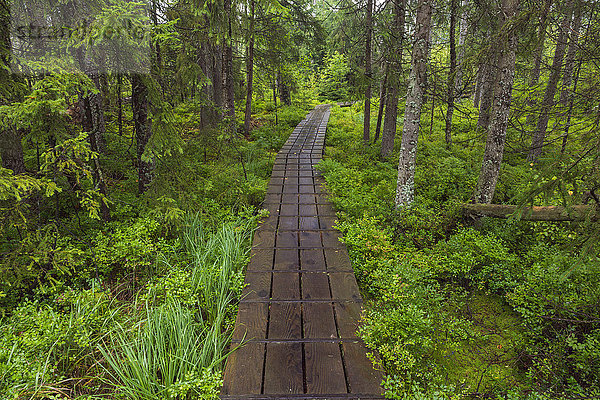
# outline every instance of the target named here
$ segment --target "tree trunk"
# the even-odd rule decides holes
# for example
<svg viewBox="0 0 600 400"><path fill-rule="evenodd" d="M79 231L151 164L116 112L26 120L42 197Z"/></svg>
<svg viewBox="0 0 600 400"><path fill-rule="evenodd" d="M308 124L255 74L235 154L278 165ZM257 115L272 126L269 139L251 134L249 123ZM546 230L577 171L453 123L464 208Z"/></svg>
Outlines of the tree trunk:
<svg viewBox="0 0 600 400"><path fill-rule="evenodd" d="M484 72L483 69L485 68L485 64L481 64L478 69L476 79L476 83L473 98L473 105L475 108L479 108L480 101L481 97L481 89Z"/></svg>
<svg viewBox="0 0 600 400"><path fill-rule="evenodd" d="M377 117L376 129L374 138L373 143L377 142L380 136L384 109L386 100L387 92L387 82L389 70L389 67L386 65L384 76L384 78L381 84L379 100L379 107Z"/></svg>
<svg viewBox="0 0 600 400"><path fill-rule="evenodd" d="M285 79L281 74L282 73L278 72L277 77L278 90L280 95L281 101L284 105L290 106L291 104L291 98L290 89L288 85L286 84Z"/></svg>
<svg viewBox="0 0 600 400"><path fill-rule="evenodd" d="M573 73L578 45L579 33L581 27L582 15L581 5L577 4L575 8L575 14L571 28L569 31L569 43L565 61L564 71L562 81L562 87L560 97L560 103L563 108L567 108L569 101L571 88L573 80Z"/></svg>
<svg viewBox="0 0 600 400"><path fill-rule="evenodd" d="M537 162L542 153L546 132L551 111L555 103L554 98L556 91L562 68L563 60L567 43L567 38L572 12L572 0L569 0L565 5L565 13L559 29L556 47L550 74L546 88L544 98L540 107L540 114L536 129L532 137L532 142L528 158L532 162Z"/></svg>
<svg viewBox="0 0 600 400"><path fill-rule="evenodd" d="M0 106L9 103L14 94L12 89L13 81L13 77L10 73L11 53L10 24L10 5L8 1L4 0L0 0ZM11 126L0 127L0 156L2 159L2 167L12 170L16 174L25 173L25 168L21 136L17 130Z"/></svg>
<svg viewBox="0 0 600 400"><path fill-rule="evenodd" d="M398 0L394 2L394 25L392 31L393 46L389 69L387 86L386 107L381 148L381 157L387 157L392 153L394 144L397 126L398 98L398 89L400 78L402 74L402 60L404 36L405 14L405 10L406 0Z"/></svg>
<svg viewBox="0 0 600 400"><path fill-rule="evenodd" d="M563 137L561 149L561 153L565 152L567 144L571 122L571 116L574 104L574 95L576 92L583 61L581 57L578 63L576 75L571 87L571 78L574 61L576 56L581 25L582 12L580 3L577 6L568 52L567 50L567 62L565 68L565 74L563 78L563 87L560 100L564 108L568 105L568 109L565 110L566 115L566 119L563 133ZM586 31L586 37L593 20L594 12L592 12ZM567 69L569 72L568 84L567 81Z"/></svg>
<svg viewBox="0 0 600 400"><path fill-rule="evenodd" d="M464 74L465 44L469 28L468 17L469 19L468 0L462 0L461 7L462 11L459 23L459 32L458 51L456 63L456 70L454 87L456 95L462 98L464 89L462 79Z"/></svg>
<svg viewBox="0 0 600 400"><path fill-rule="evenodd" d="M480 173L474 199L475 203L491 203L499 176L506 138L506 131L509 117L515 71L517 38L513 27L510 26L511 20L516 14L519 0L503 0L501 14L505 16L501 22L499 33L504 29L510 29L507 35L498 35L495 45L497 52L497 74L495 78L494 99L490 125L488 129L487 139Z"/></svg>
<svg viewBox="0 0 600 400"><path fill-rule="evenodd" d="M371 65L371 55L372 33L372 18L373 0L367 0L367 6L365 22L366 28L365 61L365 75L367 82L367 86L365 92L364 114L363 137L364 146L368 145L370 138L370 111L372 78Z"/></svg>
<svg viewBox="0 0 600 400"><path fill-rule="evenodd" d="M231 0L224 0L224 11L227 18L227 35L224 46L223 59L223 75L224 89L225 109L225 115L229 120L227 125L231 135L235 134L236 123L235 120L235 97L234 88L233 65L232 22L232 7Z"/></svg>
<svg viewBox="0 0 600 400"><path fill-rule="evenodd" d="M2 159L2 167L8 169L12 170L14 174L21 174L26 172L24 161L22 144L21 140L21 136L15 127L3 127L0 131L0 156Z"/></svg>
<svg viewBox="0 0 600 400"><path fill-rule="evenodd" d="M123 137L123 116L122 93L122 75L120 72L117 77L117 108L118 116L117 114L118 126L118 130L119 136Z"/></svg>
<svg viewBox="0 0 600 400"><path fill-rule="evenodd" d="M251 0L250 5L250 35L248 47L248 55L246 63L247 89L244 124L244 133L246 137L250 137L250 131L251 113L252 103L253 81L254 46L254 18L255 4L254 0Z"/></svg>
<svg viewBox="0 0 600 400"><path fill-rule="evenodd" d="M103 103L99 71L98 67L86 52L85 49L77 49L76 53L79 65L83 71L92 82L97 90L97 94L89 92L79 100L82 114L82 127L83 131L88 133L91 150L100 153L104 153L106 149L106 143L105 134L106 132Z"/></svg>
<svg viewBox="0 0 600 400"><path fill-rule="evenodd" d="M546 0L539 19L538 36L538 43L535 51L534 64L530 74L529 83L529 88L532 89L537 87L540 74L541 63L543 56L544 44L546 36L547 22L547 17L553 0ZM530 93L527 100L528 108L531 109L526 118L526 126L532 126L535 116L533 110L536 101L534 93Z"/></svg>
<svg viewBox="0 0 600 400"><path fill-rule="evenodd" d="M450 0L450 32L449 36L450 44L450 62L447 87L447 110L445 122L445 136L446 146L450 148L452 141L452 123L454 108L454 100L455 78L457 66L456 58L455 37L455 31L457 7L456 0Z"/></svg>
<svg viewBox="0 0 600 400"><path fill-rule="evenodd" d="M508 218L512 216L521 209L522 211L519 219L529 221L584 221L589 218L595 221L600 219L600 213L596 205L577 205L566 208L561 206L544 206L524 207L520 208L515 205L481 204L463 204L462 207L467 214L480 216L480 215L497 218Z"/></svg>
<svg viewBox="0 0 600 400"><path fill-rule="evenodd" d="M491 108L493 104L494 96L494 81L497 71L497 66L490 61L496 59L496 49L491 44L489 54L487 54L480 70L481 75L479 105L478 127L487 130L488 126L489 128ZM490 40L491 36L488 32L488 41Z"/></svg>
<svg viewBox="0 0 600 400"><path fill-rule="evenodd" d="M137 74L132 74L131 78L132 88L132 105L136 142L136 149L138 168L138 190L140 194L145 192L152 181L154 170L154 162L152 157L144 156L147 144L151 135L151 128L150 121L148 117L148 90L146 85L141 76Z"/></svg>
<svg viewBox="0 0 600 400"><path fill-rule="evenodd" d="M412 55L411 70L408 85L403 132L400 152L395 203L396 207L410 206L414 199L414 187L415 165L420 119L426 82L428 46L429 35L431 28L432 6L432 0L419 0L417 11L415 33Z"/></svg>

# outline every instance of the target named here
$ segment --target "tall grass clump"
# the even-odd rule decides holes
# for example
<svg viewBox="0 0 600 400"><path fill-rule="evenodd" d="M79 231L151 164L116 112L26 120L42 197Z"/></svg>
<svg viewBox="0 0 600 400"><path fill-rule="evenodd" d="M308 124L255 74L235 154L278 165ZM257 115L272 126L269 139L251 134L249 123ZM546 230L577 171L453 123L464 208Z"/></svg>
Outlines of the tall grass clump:
<svg viewBox="0 0 600 400"><path fill-rule="evenodd" d="M247 260L251 235L257 217L239 217L213 230L208 230L197 215L189 218L182 237L183 253L179 259L158 257L168 273L150 283L146 292L139 299L146 313L137 322L119 326L101 349L110 383L128 399L217 399L221 383L222 366L231 334L231 326L243 284L243 267Z"/></svg>

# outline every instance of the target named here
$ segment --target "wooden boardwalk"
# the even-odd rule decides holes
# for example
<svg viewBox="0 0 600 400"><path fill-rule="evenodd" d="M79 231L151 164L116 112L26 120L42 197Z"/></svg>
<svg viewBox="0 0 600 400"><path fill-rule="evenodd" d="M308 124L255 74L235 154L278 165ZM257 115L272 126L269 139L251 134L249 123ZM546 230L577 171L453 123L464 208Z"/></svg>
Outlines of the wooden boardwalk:
<svg viewBox="0 0 600 400"><path fill-rule="evenodd" d="M246 275L246 283L234 330L232 346L243 345L230 355L225 370L221 399L382 399L381 375L375 371L365 354L367 350L355 334L362 301L345 246L339 241L340 233L332 228L335 217L334 211L323 192L322 179L313 167L322 157L326 128L329 117L329 106L317 106L295 129L277 156L264 205L271 213L255 234L251 258Z"/></svg>

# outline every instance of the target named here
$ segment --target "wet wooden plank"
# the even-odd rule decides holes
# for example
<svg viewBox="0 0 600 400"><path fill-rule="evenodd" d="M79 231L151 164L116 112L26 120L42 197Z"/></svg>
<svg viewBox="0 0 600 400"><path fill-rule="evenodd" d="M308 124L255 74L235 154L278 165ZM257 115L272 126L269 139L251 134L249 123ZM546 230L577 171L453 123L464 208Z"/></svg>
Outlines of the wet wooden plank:
<svg viewBox="0 0 600 400"><path fill-rule="evenodd" d="M235 341L258 339L265 339L266 335L269 312L268 303L240 303L239 307L234 331L231 339Z"/></svg>
<svg viewBox="0 0 600 400"><path fill-rule="evenodd" d="M270 230L276 230L278 222L278 210L274 212L270 212L269 216L260 220L259 223L259 229Z"/></svg>
<svg viewBox="0 0 600 400"><path fill-rule="evenodd" d="M357 338L356 332L359 324L362 308L360 304L348 302L338 303L334 304L339 334L340 338Z"/></svg>
<svg viewBox="0 0 600 400"><path fill-rule="evenodd" d="M334 273L329 273L329 277L331 286L332 295L334 299L339 300L347 300L362 301L362 299L353 273L336 272Z"/></svg>
<svg viewBox="0 0 600 400"><path fill-rule="evenodd" d="M324 253L322 249L301 249L300 252L300 268L304 270L325 270L326 268Z"/></svg>
<svg viewBox="0 0 600 400"><path fill-rule="evenodd" d="M266 360L264 386L264 394L299 394L303 392L302 344L296 343L268 343L266 349Z"/></svg>
<svg viewBox="0 0 600 400"><path fill-rule="evenodd" d="M271 178L269 181L269 185L280 186L278 185L283 185L284 182L284 178L282 177L271 177ZM272 196L267 196L265 199L266 202L268 198L269 199L275 198L278 196L275 194ZM279 199L275 200L272 201L279 201Z"/></svg>
<svg viewBox="0 0 600 400"><path fill-rule="evenodd" d="M275 231L267 230L257 230L254 235L253 243L253 247L261 247L265 248L270 247L274 247L275 243Z"/></svg>
<svg viewBox="0 0 600 400"><path fill-rule="evenodd" d="M313 339L336 338L337 334L333 310L333 305L330 303L303 303L304 337L306 338Z"/></svg>
<svg viewBox="0 0 600 400"><path fill-rule="evenodd" d="M322 272L309 272L305 273L302 273L302 299L330 299L331 295L329 287L329 280L327 274Z"/></svg>
<svg viewBox="0 0 600 400"><path fill-rule="evenodd" d="M272 300L289 300L300 299L300 288L299 284L300 282L299 273L273 273L273 281Z"/></svg>
<svg viewBox="0 0 600 400"><path fill-rule="evenodd" d="M245 395L260 394L261 392L265 345L261 343L248 343L237 349L228 357L224 375L224 384L221 393L224 395Z"/></svg>
<svg viewBox="0 0 600 400"><path fill-rule="evenodd" d="M285 177L284 180L284 186L293 185L298 185L299 181L299 178L297 177Z"/></svg>
<svg viewBox="0 0 600 400"><path fill-rule="evenodd" d="M328 270L335 271L345 271L349 272L352 271L351 262L346 249L325 249L325 258Z"/></svg>
<svg viewBox="0 0 600 400"><path fill-rule="evenodd" d="M335 216L335 212L332 205L330 204L318 204L317 206L319 215L328 215Z"/></svg>
<svg viewBox="0 0 600 400"><path fill-rule="evenodd" d="M297 216L298 214L298 204L282 204L279 209L279 215L282 216Z"/></svg>
<svg viewBox="0 0 600 400"><path fill-rule="evenodd" d="M291 248L298 247L298 233L291 231L285 231L279 230L276 236L276 243L275 241L277 247L287 247Z"/></svg>
<svg viewBox="0 0 600 400"><path fill-rule="evenodd" d="M298 195L296 194L284 194L283 193L281 202L284 203L297 203L298 201Z"/></svg>
<svg viewBox="0 0 600 400"><path fill-rule="evenodd" d="M319 229L319 222L318 217L314 216L309 216L311 217L300 217L299 220L299 229L304 230L315 230Z"/></svg>
<svg viewBox="0 0 600 400"><path fill-rule="evenodd" d="M311 194L300 194L298 197L298 201L299 203L308 204L316 204L316 202L315 195ZM302 179L313 179L311 178L299 178Z"/></svg>
<svg viewBox="0 0 600 400"><path fill-rule="evenodd" d="M337 231L323 231L322 234L323 247L338 248L338 249L342 248L345 248L345 246L339 239L341 238L341 234Z"/></svg>
<svg viewBox="0 0 600 400"><path fill-rule="evenodd" d="M304 231L300 233L299 237L300 241L300 247L307 248L315 248L322 247L321 238L320 232L316 231Z"/></svg>
<svg viewBox="0 0 600 400"><path fill-rule="evenodd" d="M242 291L242 300L245 301L260 300L264 300L269 299L270 295L271 287L271 272L258 273L252 273L246 274L245 281L245 286Z"/></svg>
<svg viewBox="0 0 600 400"><path fill-rule="evenodd" d="M269 193L271 194L266 194L264 201L265 204L270 203L279 203L281 200L281 194L277 193ZM271 178L271 181L269 182L273 182L275 180L283 180L283 178Z"/></svg>
<svg viewBox="0 0 600 400"><path fill-rule="evenodd" d="M319 216L319 219L320 229L335 229L333 228L336 224L337 220L335 216Z"/></svg>
<svg viewBox="0 0 600 400"><path fill-rule="evenodd" d="M300 268L298 257L298 250L294 249L276 249L275 252L274 267L273 265L274 270L295 270Z"/></svg>
<svg viewBox="0 0 600 400"><path fill-rule="evenodd" d="M301 303L271 303L268 336L269 339L298 339L302 338L301 321Z"/></svg>
<svg viewBox="0 0 600 400"><path fill-rule="evenodd" d="M330 393L346 393L347 391L339 344L335 343L305 343L305 350L306 374L306 383L307 393L321 394Z"/></svg>
<svg viewBox="0 0 600 400"><path fill-rule="evenodd" d="M380 385L382 378L381 373L373 368L371 361L366 356L367 350L363 343L345 342L342 347L346 369L347 378L351 393L380 394L384 394Z"/></svg>
<svg viewBox="0 0 600 400"><path fill-rule="evenodd" d="M285 217L281 216L279 220L279 230L294 230L298 229L298 217L294 216L294 217L287 216Z"/></svg>
<svg viewBox="0 0 600 400"><path fill-rule="evenodd" d="M303 216L316 216L317 214L317 206L313 204L300 204L298 210L298 215Z"/></svg>
<svg viewBox="0 0 600 400"><path fill-rule="evenodd" d="M270 271L273 267L273 263L274 249L270 248L268 249L264 249L255 249L251 254L250 261L247 268L248 271Z"/></svg>
<svg viewBox="0 0 600 400"><path fill-rule="evenodd" d="M316 193L316 189L314 185L299 185L299 193Z"/></svg>

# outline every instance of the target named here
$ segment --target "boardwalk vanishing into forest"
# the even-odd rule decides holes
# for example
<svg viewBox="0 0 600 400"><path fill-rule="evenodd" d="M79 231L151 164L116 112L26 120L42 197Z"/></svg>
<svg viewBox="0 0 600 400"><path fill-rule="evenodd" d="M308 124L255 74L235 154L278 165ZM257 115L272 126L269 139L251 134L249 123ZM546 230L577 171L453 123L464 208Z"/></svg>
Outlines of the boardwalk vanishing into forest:
<svg viewBox="0 0 600 400"><path fill-rule="evenodd" d="M339 241L340 233L333 228L335 217L333 208L326 198L320 174L313 168L322 158L326 128L330 113L329 106L322 105L315 108L295 129L277 156L264 205L271 213L255 234L251 258L246 275L246 285L240 305L231 347L241 346L229 356L225 371L221 399L382 399L381 374L374 370L370 361L366 356L366 348L355 334L362 302L345 245Z"/></svg>

